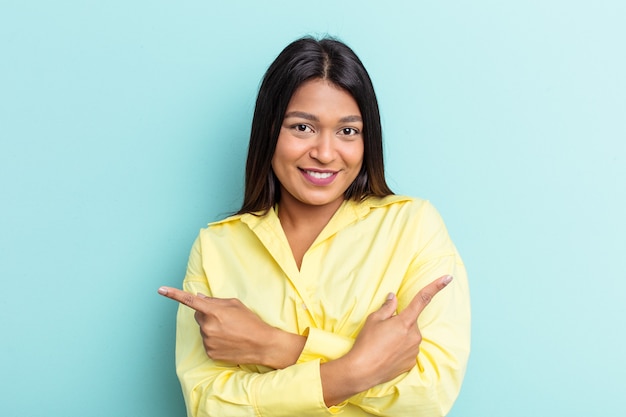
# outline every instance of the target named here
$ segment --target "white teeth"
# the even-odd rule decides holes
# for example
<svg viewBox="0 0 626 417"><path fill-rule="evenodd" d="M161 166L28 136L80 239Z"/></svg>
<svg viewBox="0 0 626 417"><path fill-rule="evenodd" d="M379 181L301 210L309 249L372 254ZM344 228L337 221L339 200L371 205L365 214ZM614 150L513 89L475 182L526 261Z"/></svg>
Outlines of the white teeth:
<svg viewBox="0 0 626 417"><path fill-rule="evenodd" d="M322 172L306 171L307 174L315 178L320 179L325 179L330 177L334 174L330 172Z"/></svg>

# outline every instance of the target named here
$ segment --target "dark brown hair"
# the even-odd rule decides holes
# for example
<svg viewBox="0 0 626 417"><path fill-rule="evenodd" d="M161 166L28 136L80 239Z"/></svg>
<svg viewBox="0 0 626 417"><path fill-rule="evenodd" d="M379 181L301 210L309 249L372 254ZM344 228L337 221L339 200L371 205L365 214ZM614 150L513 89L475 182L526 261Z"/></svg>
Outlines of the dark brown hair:
<svg viewBox="0 0 626 417"><path fill-rule="evenodd" d="M327 38L319 40L308 37L293 41L282 51L268 69L264 77L258 93L252 124L246 167L244 201L238 214L260 212L265 212L280 200L280 186L270 166L287 106L292 96L299 86L308 80L318 78L329 81L347 91L355 100L360 110L363 121L364 161L361 170L354 181L345 192L345 199L360 200L369 196L384 196L393 194L385 181L381 124L378 105L371 79L359 58L348 46L338 40Z"/></svg>

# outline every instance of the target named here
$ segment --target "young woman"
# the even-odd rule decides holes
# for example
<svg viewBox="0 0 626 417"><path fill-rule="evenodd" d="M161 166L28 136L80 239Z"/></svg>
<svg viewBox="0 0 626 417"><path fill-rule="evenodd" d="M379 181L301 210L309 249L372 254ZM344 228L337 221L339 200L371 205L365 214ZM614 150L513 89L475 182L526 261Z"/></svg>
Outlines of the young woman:
<svg viewBox="0 0 626 417"><path fill-rule="evenodd" d="M193 246L182 291L162 286L159 293L182 303L177 318L176 362L189 416L324 416L340 413L344 416L439 416L447 414L460 390L469 352L470 330L469 292L464 267L437 211L425 200L393 195L385 181L379 111L372 83L360 60L348 46L336 40L303 38L286 47L268 69L259 91L250 138L243 207L237 214L203 228Z"/></svg>

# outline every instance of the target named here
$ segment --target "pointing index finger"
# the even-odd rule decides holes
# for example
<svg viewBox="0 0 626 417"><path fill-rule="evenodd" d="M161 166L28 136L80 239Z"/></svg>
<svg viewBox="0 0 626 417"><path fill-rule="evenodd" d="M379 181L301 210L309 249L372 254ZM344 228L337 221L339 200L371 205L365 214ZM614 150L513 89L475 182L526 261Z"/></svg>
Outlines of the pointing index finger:
<svg viewBox="0 0 626 417"><path fill-rule="evenodd" d="M203 296L197 296L187 292L175 288L162 286L158 289L158 293L164 296L187 306L197 311L201 311L203 309L201 307L207 303L204 300L209 297Z"/></svg>
<svg viewBox="0 0 626 417"><path fill-rule="evenodd" d="M450 283L453 278L451 275L444 275L427 285L419 291L407 307L400 313L409 317L414 322L436 294Z"/></svg>

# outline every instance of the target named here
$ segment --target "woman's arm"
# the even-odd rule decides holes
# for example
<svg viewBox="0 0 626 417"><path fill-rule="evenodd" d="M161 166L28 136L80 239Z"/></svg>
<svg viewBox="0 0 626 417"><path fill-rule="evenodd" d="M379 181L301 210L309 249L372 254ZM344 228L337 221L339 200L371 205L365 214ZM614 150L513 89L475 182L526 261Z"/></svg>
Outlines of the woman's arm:
<svg viewBox="0 0 626 417"><path fill-rule="evenodd" d="M415 367L415 359L418 354L422 337L417 326L418 317L435 295L450 283L453 277L446 275L430 283L416 294L407 308L396 315L397 301L395 295L391 293L380 309L369 315L352 348L345 356L321 365L321 376L325 401L328 406L336 405L359 393L391 380Z"/></svg>
<svg viewBox="0 0 626 417"><path fill-rule="evenodd" d="M257 416L261 415L284 416L329 416L328 408L324 405L319 374L319 360L298 364L279 370L274 370L258 365L241 365L212 359L207 356L192 310L181 304L177 319L176 370L181 383L189 417L224 416Z"/></svg>
<svg viewBox="0 0 626 417"><path fill-rule="evenodd" d="M307 337L284 331L269 325L262 320L239 300L234 298L228 299L209 297L200 293L196 295L170 287L161 287L158 292L163 295L189 307L195 311L194 317L199 326L204 348L208 356L213 360L227 362L239 365L244 364L252 364L261 365L275 369L282 369L296 363L302 351Z"/></svg>

